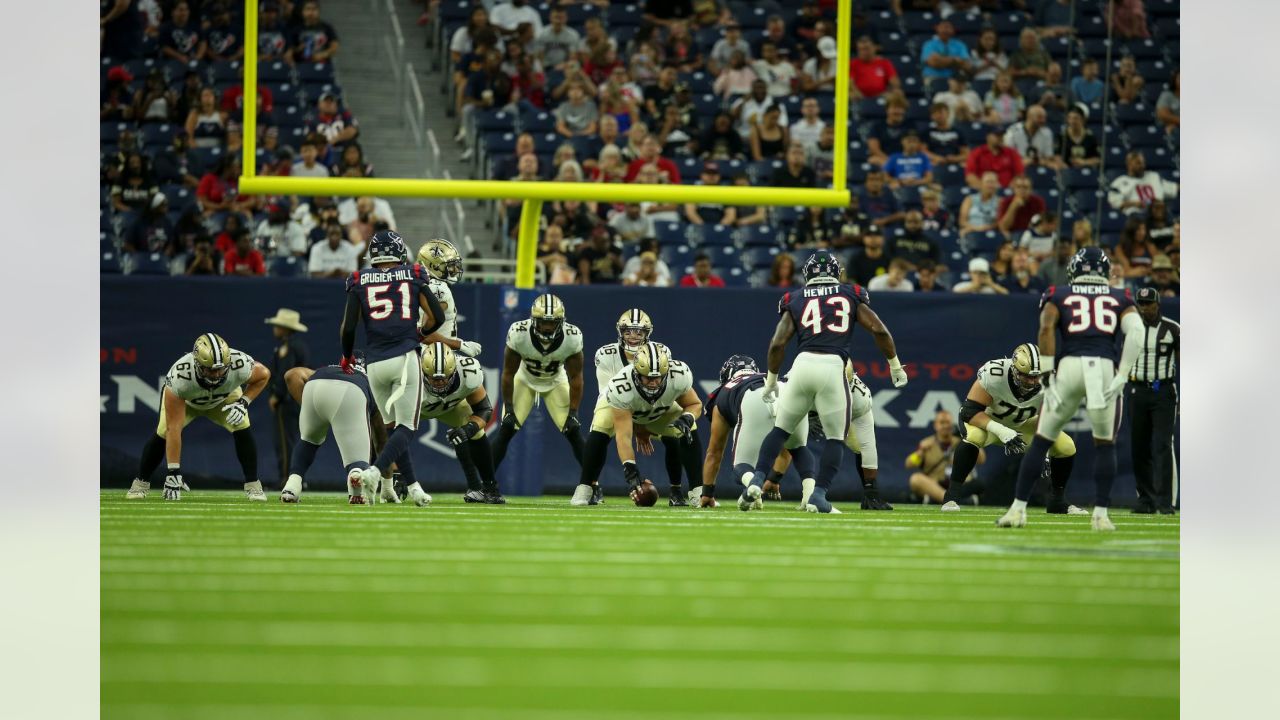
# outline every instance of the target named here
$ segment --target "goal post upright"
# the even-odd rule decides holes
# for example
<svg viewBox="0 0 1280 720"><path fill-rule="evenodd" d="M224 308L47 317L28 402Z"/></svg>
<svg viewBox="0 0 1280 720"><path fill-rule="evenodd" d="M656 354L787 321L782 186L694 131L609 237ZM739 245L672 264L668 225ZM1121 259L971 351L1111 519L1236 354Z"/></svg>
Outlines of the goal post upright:
<svg viewBox="0 0 1280 720"><path fill-rule="evenodd" d="M245 36L242 171L238 191L247 194L356 197L363 196L479 199L484 200L518 199L523 201L517 244L516 288L529 289L534 286L537 242L542 203L546 201L694 203L730 205L793 206L841 208L848 206L851 196L847 186L849 49L852 0L838 0L833 163L832 189L680 185L650 185L630 183L572 183L542 182L516 183L487 180L450 180L419 178L309 178L256 175L256 98L258 90L258 29L257 0L245 0Z"/></svg>

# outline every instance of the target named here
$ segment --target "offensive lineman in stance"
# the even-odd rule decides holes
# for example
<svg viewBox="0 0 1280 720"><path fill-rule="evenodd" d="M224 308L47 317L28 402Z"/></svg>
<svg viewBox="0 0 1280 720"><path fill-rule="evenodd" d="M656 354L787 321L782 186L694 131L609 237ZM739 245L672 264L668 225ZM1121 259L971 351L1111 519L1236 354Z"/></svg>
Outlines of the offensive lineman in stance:
<svg viewBox="0 0 1280 720"><path fill-rule="evenodd" d="M480 489L469 489L463 500L469 503L506 504L499 491L492 462L492 453L485 429L492 415L492 406L484 387L484 372L478 360L466 357L457 357L451 348L442 342L436 342L425 347L420 358L426 386L422 407L422 419L438 419L450 428L446 433L447 440L456 449L467 448L467 457L474 460L474 467L479 479ZM464 455L459 452L460 463Z"/></svg>
<svg viewBox="0 0 1280 720"><path fill-rule="evenodd" d="M1069 284L1050 287L1042 297L1038 343L1045 400L1036 431L1019 468L1014 500L1009 510L995 523L1000 527L1024 527L1027 502L1048 453L1058 435L1084 402L1096 449L1094 474L1097 491L1091 523L1094 530L1112 531L1116 528L1108 516L1110 493L1116 470L1114 435L1116 427L1116 397L1124 385L1141 349L1142 323L1128 290L1109 287L1111 261L1099 247L1085 247L1078 251L1068 265ZM1124 347L1118 369L1115 360L1115 335L1118 329L1125 333ZM1059 335L1062 339L1062 361L1054 373L1054 355Z"/></svg>
<svg viewBox="0 0 1280 720"><path fill-rule="evenodd" d="M541 398L555 426L566 438L578 463L582 464L583 446L577 414L583 391L583 336L577 327L565 322L565 309L560 299L549 293L534 298L530 319L514 322L508 332L502 379L503 413L499 435L493 446L493 463L495 470L505 457L508 445L523 424L533 407L535 398Z"/></svg>
<svg viewBox="0 0 1280 720"><path fill-rule="evenodd" d="M281 493L281 501L290 504L300 502L305 474L312 464L328 433L332 430L348 479L348 489L352 487L351 477L368 468L372 454L371 433L380 435L378 443L386 441L382 422L372 398L363 357L357 354L353 373L347 374L340 365L330 365L313 370L305 367L296 367L286 371L285 378L289 392L301 408L299 422L301 441L295 445L290 467L292 471ZM361 485L361 494L349 495L349 504L365 504L373 501L372 488Z"/></svg>
<svg viewBox="0 0 1280 720"><path fill-rule="evenodd" d="M780 319L768 351L768 373L763 392L766 403L778 398L774 429L764 438L754 472L743 476L748 485L738 502L743 511L760 508L763 482L788 437L798 429L800 421L813 409L830 436L824 443L816 485L805 506L810 512L829 513L834 509L825 497L839 468L851 418L852 401L845 373L854 321L869 331L889 365L894 387L903 387L909 378L897 357L892 335L869 305L869 295L862 286L841 284L841 265L828 251L818 251L808 258L802 270L806 285L800 290L786 293L779 302ZM787 342L796 335L799 351L780 399L778 381Z"/></svg>
<svg viewBox="0 0 1280 720"><path fill-rule="evenodd" d="M166 375L157 430L142 451L139 474L126 495L126 499L143 499L151 489L149 479L163 458L168 460L163 494L166 500L179 500L185 485L180 467L183 428L197 417L203 417L232 433L236 453L244 475L244 490L249 501L266 501L257 472L257 453L247 410L248 404L262 392L271 376L269 370L245 353L230 348L224 339L213 333L199 335L191 351L178 359Z"/></svg>
<svg viewBox="0 0 1280 720"><path fill-rule="evenodd" d="M614 437L624 476L632 492L638 487L642 479L636 463L632 441L635 427L640 426L653 436L689 439L687 443L681 442L681 460L692 484L696 482L701 461L701 444L697 437L695 424L704 407L693 389L693 374L685 363L671 359L666 345L649 341L635 353L634 361L609 380L606 391L606 400L610 408L610 415L598 425L593 421L580 481L570 502L574 507L592 504L593 490L605 460L609 436ZM672 486L668 504L674 506L688 506L680 486Z"/></svg>
<svg viewBox="0 0 1280 720"><path fill-rule="evenodd" d="M1017 347L1011 357L992 360L982 366L960 410L961 443L957 446L952 459L951 482L947 488L942 511L959 511L957 500L981 491L979 481L964 482L977 463L980 449L993 444L1001 444L1008 455L1022 454L1033 436L1043 400L1042 367L1039 350L1034 344L1024 343ZM1065 488L1073 466L1076 449L1073 440L1064 432L1059 432L1048 450L1051 497L1047 507L1048 513L1080 515L1089 513L1065 501Z"/></svg>
<svg viewBox="0 0 1280 720"><path fill-rule="evenodd" d="M407 496L420 507L430 505L431 499L414 477L410 445L418 423L423 384L418 354L419 337L418 308L423 311L421 333L430 334L441 326L444 314L435 296L428 287L428 273L421 265L405 263L406 251L402 237L392 231L378 231L369 242L369 261L373 267L357 270L346 282L347 299L341 330L342 356L341 369L348 374L355 372L354 347L357 323L364 319L366 341L367 372L371 393L384 420L394 428L373 466L349 477L349 495L363 495L366 483L371 489L382 485L382 499L392 502L399 502L391 481L391 465L396 464L407 486Z"/></svg>

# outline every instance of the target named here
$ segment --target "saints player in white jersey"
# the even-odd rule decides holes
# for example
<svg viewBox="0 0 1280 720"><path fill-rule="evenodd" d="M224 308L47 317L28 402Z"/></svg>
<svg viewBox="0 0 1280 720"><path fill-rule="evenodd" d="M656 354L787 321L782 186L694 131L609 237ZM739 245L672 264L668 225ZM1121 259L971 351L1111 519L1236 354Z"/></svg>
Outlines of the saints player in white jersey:
<svg viewBox="0 0 1280 720"><path fill-rule="evenodd" d="M1041 382L1044 371L1036 344L1025 343L1016 347L1011 357L990 360L980 368L960 411L961 443L957 446L952 459L951 481L941 511L959 511L958 501L982 491L981 481L963 482L976 466L980 449L995 444L1003 445L1006 455L1021 455L1034 435L1044 397ZM1046 512L1059 514L1088 515L1087 511L1065 502L1065 488L1072 470L1076 448L1070 436L1060 430L1048 451L1048 467L1051 483L1051 495Z"/></svg>
<svg viewBox="0 0 1280 720"><path fill-rule="evenodd" d="M632 440L637 426L654 436L688 439L688 443L681 443L681 460L693 483L699 482L702 454L701 443L697 436L695 424L704 407L693 387L693 373L686 364L672 359L666 346L653 342L648 342L636 352L632 363L613 376L606 385L605 396L610 412L605 416L593 419L582 475L570 503L579 506L591 504L593 489L604 463L609 438L613 436L628 486L634 489L641 481ZM679 501L671 504L688 505L677 486L672 491Z"/></svg>
<svg viewBox="0 0 1280 720"><path fill-rule="evenodd" d="M477 359L457 356L445 343L437 342L424 347L421 356L422 370L426 383L421 416L423 420L436 419L450 428L446 433L447 441L457 449L467 448L466 457L474 464L470 470L463 466L471 484L470 472L477 474L479 487L469 488L463 499L469 503L506 504L499 491L492 461L492 453L485 429L492 415L492 404L486 393L484 371ZM464 453L459 453L460 463Z"/></svg>
<svg viewBox="0 0 1280 720"><path fill-rule="evenodd" d="M457 308L450 287L459 281L463 274L462 260L455 246L446 239L435 238L424 243L417 253L417 262L426 268L430 277L428 287L438 301L444 313L444 322L439 328L422 340L424 346L434 342L442 342L456 352L469 357L478 357L482 349L480 343L458 338Z"/></svg>
<svg viewBox="0 0 1280 720"><path fill-rule="evenodd" d="M248 405L265 389L271 372L247 354L229 347L225 340L213 333L205 333L198 337L191 352L184 355L173 365L166 376L157 428L154 435L143 448L139 472L126 496L129 500L145 498L150 488L149 478L164 458L167 462L164 489L165 500L178 500L186 487L180 467L183 429L196 418L203 417L232 433L237 457L244 473L244 490L249 501L265 502L266 498L257 471L257 449L250 428Z"/></svg>
<svg viewBox="0 0 1280 720"><path fill-rule="evenodd" d="M583 455L580 422L577 415L583 393L583 335L577 327L566 322L564 305L559 298L545 293L534 299L529 319L513 323L508 331L502 379L503 415L498 437L493 446L493 464L496 469L504 459L508 445L528 417L537 398L544 403L555 426L569 442L576 460L581 466Z"/></svg>
<svg viewBox="0 0 1280 720"><path fill-rule="evenodd" d="M605 397L609 380L633 361L636 351L651 339L653 324L647 313L637 307L623 311L616 324L618 335L617 342L604 345L595 352L596 377L599 394L593 413L593 427L603 418L611 413ZM680 486L683 469L681 458L681 438L664 437L659 439L664 447L664 459L670 486ZM637 434L637 443L643 454L652 453L652 443L646 432L642 430ZM671 505L681 505L686 504L681 493L671 493ZM603 501L602 491L597 483L592 505ZM695 492L700 493L700 487L695 487ZM696 480L689 483L696 486Z"/></svg>

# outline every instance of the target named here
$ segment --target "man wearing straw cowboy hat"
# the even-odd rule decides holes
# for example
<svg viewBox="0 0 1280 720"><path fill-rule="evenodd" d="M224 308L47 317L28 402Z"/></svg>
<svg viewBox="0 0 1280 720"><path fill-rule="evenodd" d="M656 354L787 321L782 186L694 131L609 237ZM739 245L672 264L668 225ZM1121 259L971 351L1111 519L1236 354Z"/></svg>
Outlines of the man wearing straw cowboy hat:
<svg viewBox="0 0 1280 720"><path fill-rule="evenodd" d="M273 436L282 480L289 477L289 466L293 448L299 437L299 419L300 407L290 394L284 378L287 371L295 367L308 366L308 349L301 339L294 337L296 333L305 333L309 329L301 322L299 311L281 307L273 317L265 318L264 323L273 326L273 335L278 343L271 355L272 380L268 389L268 403L275 416L273 427Z"/></svg>

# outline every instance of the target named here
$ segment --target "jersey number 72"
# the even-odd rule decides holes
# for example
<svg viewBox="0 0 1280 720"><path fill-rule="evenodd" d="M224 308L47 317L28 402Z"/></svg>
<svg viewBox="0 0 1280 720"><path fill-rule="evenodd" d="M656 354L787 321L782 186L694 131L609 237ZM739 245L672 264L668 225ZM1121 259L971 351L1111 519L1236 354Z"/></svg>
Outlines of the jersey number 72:
<svg viewBox="0 0 1280 720"><path fill-rule="evenodd" d="M369 317L373 320L381 320L390 317L395 311L395 301L390 297L381 297L391 289L390 284L367 285L367 302L370 310ZM411 289L409 283L402 282L398 284L400 295L400 315L403 320L412 320L411 309Z"/></svg>
<svg viewBox="0 0 1280 720"><path fill-rule="evenodd" d="M807 328L814 334L821 333L824 329L839 333L848 332L850 325L851 306L848 298L838 295L825 298L825 303L833 308L834 318L828 321L824 327L822 313L820 307L822 299L812 298L805 305L800 318L801 325Z"/></svg>

